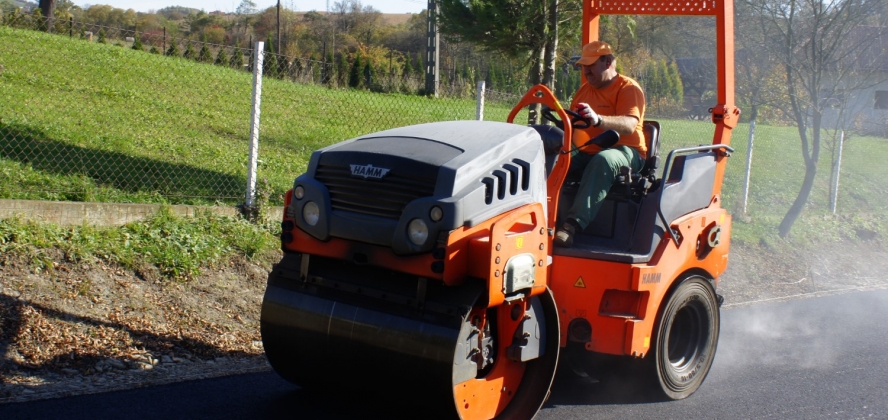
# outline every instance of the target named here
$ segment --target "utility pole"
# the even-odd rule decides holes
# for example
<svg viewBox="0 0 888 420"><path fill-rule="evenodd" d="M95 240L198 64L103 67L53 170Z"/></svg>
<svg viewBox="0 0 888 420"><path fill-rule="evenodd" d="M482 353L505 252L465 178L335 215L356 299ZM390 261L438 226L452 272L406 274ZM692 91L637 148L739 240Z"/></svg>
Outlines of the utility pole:
<svg viewBox="0 0 888 420"><path fill-rule="evenodd" d="M428 0L427 13L428 13L427 20L428 24L427 39L426 69L426 74L425 91L426 95L433 95L438 98L439 76L439 41L437 27L437 7L436 0Z"/></svg>
<svg viewBox="0 0 888 420"><path fill-rule="evenodd" d="M281 20L280 18L281 4L280 0L278 0L277 3L277 50L275 51L278 55L282 54L281 45Z"/></svg>

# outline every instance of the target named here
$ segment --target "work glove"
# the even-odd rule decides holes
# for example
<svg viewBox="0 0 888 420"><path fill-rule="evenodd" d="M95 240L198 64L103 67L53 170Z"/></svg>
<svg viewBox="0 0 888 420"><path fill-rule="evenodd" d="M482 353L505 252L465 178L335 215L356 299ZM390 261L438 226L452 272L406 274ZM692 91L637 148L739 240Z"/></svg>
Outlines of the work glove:
<svg viewBox="0 0 888 420"><path fill-rule="evenodd" d="M590 121L591 125L596 127L600 125L601 121L601 117L586 103L577 103L577 113L586 120Z"/></svg>

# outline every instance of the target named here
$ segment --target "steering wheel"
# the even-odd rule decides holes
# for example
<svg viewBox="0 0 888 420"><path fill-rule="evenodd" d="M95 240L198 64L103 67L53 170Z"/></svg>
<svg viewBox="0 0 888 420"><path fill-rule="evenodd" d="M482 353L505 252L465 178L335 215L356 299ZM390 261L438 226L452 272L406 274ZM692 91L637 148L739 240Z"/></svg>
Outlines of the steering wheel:
<svg viewBox="0 0 888 420"><path fill-rule="evenodd" d="M569 109L563 109L571 118L571 126L574 128L584 129L591 126L591 121L584 118L578 113ZM559 128L563 129L563 122L558 118L557 114L553 112L551 108L544 106L542 108L542 114L543 118L554 123Z"/></svg>

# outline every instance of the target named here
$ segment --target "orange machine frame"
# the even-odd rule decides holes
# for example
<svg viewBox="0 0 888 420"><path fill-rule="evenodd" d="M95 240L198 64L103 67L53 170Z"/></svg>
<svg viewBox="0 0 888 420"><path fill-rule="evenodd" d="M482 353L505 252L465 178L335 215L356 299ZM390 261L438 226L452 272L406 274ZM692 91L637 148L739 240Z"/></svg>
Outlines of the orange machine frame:
<svg viewBox="0 0 888 420"><path fill-rule="evenodd" d="M585 318L592 325L592 333L585 345L586 350L604 353L642 357L649 351L661 304L667 299L676 281L694 273L712 279L714 287L727 264L731 223L731 216L721 206L721 190L727 154L718 154L711 205L671 222L671 226L678 235L674 238L667 232L648 263L630 264L555 255L549 273L549 286L555 295L561 322L561 346L567 345L570 322L577 318ZM668 0L585 0L583 4L582 44L598 40L600 15L641 15L716 16L717 66L718 79L717 94L718 103L712 108L712 122L716 125L712 144L729 146L732 131L739 119L740 111L734 104L733 0L686 1ZM561 184L570 162L569 155L562 155L549 180L549 226L554 227ZM542 103L558 111L563 119L564 114L551 92L544 87L534 87L522 100L509 116L510 123L520 107L533 103ZM710 236L716 232L720 230L722 242L719 246L701 252ZM564 151L571 145L571 131L566 129Z"/></svg>

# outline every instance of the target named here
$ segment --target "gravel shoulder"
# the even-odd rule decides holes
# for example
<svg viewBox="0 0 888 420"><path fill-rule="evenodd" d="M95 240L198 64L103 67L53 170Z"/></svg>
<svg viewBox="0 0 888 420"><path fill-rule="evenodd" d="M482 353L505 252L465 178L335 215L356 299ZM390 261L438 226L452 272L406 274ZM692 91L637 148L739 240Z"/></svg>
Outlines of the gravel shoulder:
<svg viewBox="0 0 888 420"><path fill-rule="evenodd" d="M135 388L198 379L270 370L264 356L259 329L259 313L268 273L280 255L268 255L260 261L234 260L222 267L209 268L196 278L183 283L163 279L149 267L131 271L103 263L85 264L66 261L61 253L36 262L20 256L0 255L0 404ZM728 271L722 276L718 291L727 299L724 308L858 290L888 288L888 251L877 241L832 244L807 252L738 245L732 247Z"/></svg>

